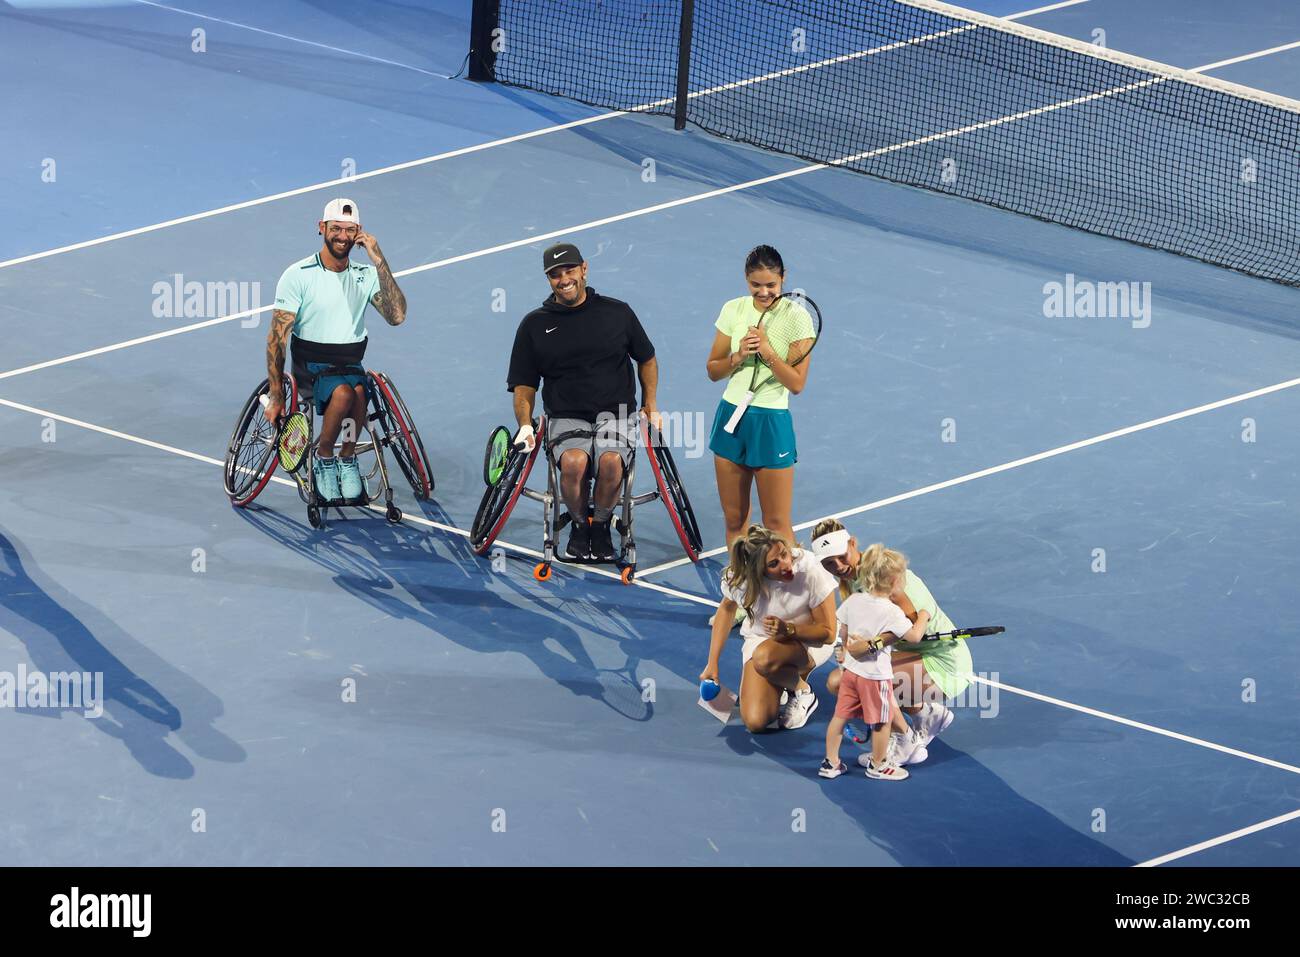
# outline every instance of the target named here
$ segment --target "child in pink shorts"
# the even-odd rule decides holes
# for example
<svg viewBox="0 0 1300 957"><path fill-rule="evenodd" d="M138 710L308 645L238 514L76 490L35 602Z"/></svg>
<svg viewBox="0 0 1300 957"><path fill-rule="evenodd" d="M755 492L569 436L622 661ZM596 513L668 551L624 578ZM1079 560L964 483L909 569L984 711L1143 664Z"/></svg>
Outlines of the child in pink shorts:
<svg viewBox="0 0 1300 957"><path fill-rule="evenodd" d="M858 578L864 590L848 597L839 608L839 639L844 642L845 653L835 713L827 728L826 757L818 771L821 777L834 778L848 771L838 755L847 721L859 717L871 728L872 755L865 776L879 780L902 781L910 774L888 757L891 727L905 734L909 729L894 701L891 647L898 640L917 642L923 636L930 617L926 611L920 611L914 624L889 597L906 571L906 559L899 553L876 543L863 552L858 568Z"/></svg>

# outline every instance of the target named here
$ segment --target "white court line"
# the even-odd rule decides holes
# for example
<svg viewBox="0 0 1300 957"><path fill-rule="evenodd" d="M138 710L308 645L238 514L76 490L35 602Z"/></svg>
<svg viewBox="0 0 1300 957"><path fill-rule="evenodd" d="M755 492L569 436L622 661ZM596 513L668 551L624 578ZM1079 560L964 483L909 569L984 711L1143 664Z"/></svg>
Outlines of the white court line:
<svg viewBox="0 0 1300 957"><path fill-rule="evenodd" d="M793 527L795 531L813 527L819 522L829 518L841 519L962 484L1159 426L1300 385L1300 377L1146 421L960 476L798 524ZM639 574L646 576L686 564L690 559L679 559L649 568ZM725 546L711 549L700 554L700 558L714 557L727 551Z"/></svg>
<svg viewBox="0 0 1300 957"><path fill-rule="evenodd" d="M1300 40L1290 43L1216 62L1192 69L1188 72L1202 72L1234 64L1293 49L1300 48Z"/></svg>
<svg viewBox="0 0 1300 957"><path fill-rule="evenodd" d="M1054 3L1049 5L1017 13L1006 15L1003 19L1015 21L1024 18L1056 10L1081 4L1090 0L1063 0L1063 2Z"/></svg>
<svg viewBox="0 0 1300 957"><path fill-rule="evenodd" d="M625 115L619 111L602 114L445 152L346 177L342 177L198 213L185 216L3 261L0 261L0 269L50 257L245 209L328 188L347 184L457 157Z"/></svg>
<svg viewBox="0 0 1300 957"><path fill-rule="evenodd" d="M1138 867L1155 867L1263 830L1300 818L1300 809L1220 836L1134 865Z"/></svg>
<svg viewBox="0 0 1300 957"><path fill-rule="evenodd" d="M833 167L1030 118L1169 81L1170 77L1156 77L1013 114L839 158L833 161L792 168L783 172L653 205L592 221L539 234L395 272L399 278L496 253L701 201ZM3 379L167 337L269 310L271 305L257 310L247 311L34 364L0 374ZM22 259L0 263L0 267L40 257L47 254L36 254ZM601 116L568 124L573 126L594 122ZM548 131L540 131L513 138L522 139ZM456 153L472 152L483 147L469 147ZM320 187L308 187L293 193L306 192ZM268 200L257 200L240 206L254 205ZM115 237L106 237L88 244L104 242ZM359 177L377 175L385 171L376 171ZM136 232L148 231L157 227L147 227ZM219 211L190 218L214 215ZM415 161L407 166L428 161Z"/></svg>
<svg viewBox="0 0 1300 957"><path fill-rule="evenodd" d="M1122 717L1009 685L976 675L969 675L972 680L998 689L1085 714L1290 772L1300 774L1299 768L1243 751ZM0 404L21 411L50 418L113 437L208 464L224 467L223 461L41 409L0 398ZM704 597L641 581L639 577L633 580L634 585L714 608L717 603ZM465 530L431 521L421 516L405 516L418 523L464 537L469 537ZM584 573L592 573L617 579L617 574L601 568L555 562L563 568ZM535 557L541 557L539 552L498 539L496 543L507 549ZM295 482L276 475L273 481L292 486ZM380 507L371 505L372 510L383 511Z"/></svg>
<svg viewBox="0 0 1300 957"><path fill-rule="evenodd" d="M969 675L973 681L1039 701L1169 738L1299 775L1300 768L1278 761L1188 735L1164 729L1138 721L1005 684L1001 682L977 675Z"/></svg>
<svg viewBox="0 0 1300 957"><path fill-rule="evenodd" d="M497 253L596 228L606 225L698 202L810 172L826 166L799 167L754 180L719 188L642 208L538 234L394 272L395 277L400 278ZM212 326L272 310L273 304L92 349L0 373L0 380Z"/></svg>
<svg viewBox="0 0 1300 957"><path fill-rule="evenodd" d="M422 69L411 65L343 48L333 46L289 35L279 33L241 23L170 6L150 0L134 0L136 3L241 29L359 58L374 62L397 67L429 76L444 79L451 79L447 75Z"/></svg>
<svg viewBox="0 0 1300 957"><path fill-rule="evenodd" d="M806 174L942 140L1039 116L1059 110L1168 82L1176 77L1170 75L1155 77L1016 113L839 158L833 161L798 167L776 174L560 229L395 272L395 277L402 277L602 226ZM179 329L175 329L0 373L2 379L159 339L267 310L272 307L222 317ZM0 263L0 267L45 255L37 254L23 259ZM574 126L597 121L601 116L568 124ZM458 152L471 152L487 147L472 147ZM519 139L541 134L533 133L514 138ZM305 192L319 187L310 187L293 192ZM106 242L113 236L88 243ZM355 177L378 175L380 171ZM240 205L254 205L261 200Z"/></svg>
<svg viewBox="0 0 1300 957"><path fill-rule="evenodd" d="M0 405L67 424L160 451L224 468L224 461L57 413L1 398ZM676 597L712 605L713 603L696 596L654 583L640 581L634 578L633 585ZM451 534L468 538L469 532L457 527L433 521L423 516L404 514L404 519ZM564 563L556 560L555 566L576 572L589 573L620 580L620 574L602 568ZM516 552L538 558L542 557L540 552L498 539L494 544ZM296 481L275 474L271 481L296 489ZM382 515L386 509L373 503L369 508Z"/></svg>
<svg viewBox="0 0 1300 957"><path fill-rule="evenodd" d="M651 109L668 101L660 100L640 105L629 111L612 111L568 123L555 125L473 146L447 152L283 192L112 234L97 238L18 257L0 262L0 269L167 228L335 186L390 173L577 127ZM1010 21L1087 1L1083 0L1068 0L1064 2L1011 14L1003 18ZM753 78L709 91L697 91L688 95L694 97L754 82ZM839 62L845 58L839 57L797 68L792 72L800 72L820 66ZM783 76L793 71L783 71L774 76Z"/></svg>

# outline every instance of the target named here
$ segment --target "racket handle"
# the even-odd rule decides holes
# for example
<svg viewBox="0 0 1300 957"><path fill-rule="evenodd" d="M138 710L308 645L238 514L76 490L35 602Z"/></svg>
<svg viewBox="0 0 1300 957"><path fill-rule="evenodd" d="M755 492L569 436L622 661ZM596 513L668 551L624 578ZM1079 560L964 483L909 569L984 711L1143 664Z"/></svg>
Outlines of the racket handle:
<svg viewBox="0 0 1300 957"><path fill-rule="evenodd" d="M753 391L747 391L741 402L737 405L733 413L724 426L724 431L729 434L733 434L741 419L754 397Z"/></svg>

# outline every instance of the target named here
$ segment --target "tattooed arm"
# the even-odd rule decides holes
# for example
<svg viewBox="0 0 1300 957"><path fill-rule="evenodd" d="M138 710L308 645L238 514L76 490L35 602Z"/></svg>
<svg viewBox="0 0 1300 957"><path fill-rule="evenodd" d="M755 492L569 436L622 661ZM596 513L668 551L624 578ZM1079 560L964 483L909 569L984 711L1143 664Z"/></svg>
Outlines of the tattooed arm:
<svg viewBox="0 0 1300 957"><path fill-rule="evenodd" d="M376 270L380 288L371 298L371 302L390 325L397 326L405 322L407 305L405 297L398 286L385 257L376 239L371 235L363 231L358 234L357 241L367 252Z"/></svg>
<svg viewBox="0 0 1300 957"><path fill-rule="evenodd" d="M284 407L283 388L282 384L286 352L295 321L295 314L275 308L268 337L266 355L268 382L268 405L265 413L268 420L274 422L283 412Z"/></svg>

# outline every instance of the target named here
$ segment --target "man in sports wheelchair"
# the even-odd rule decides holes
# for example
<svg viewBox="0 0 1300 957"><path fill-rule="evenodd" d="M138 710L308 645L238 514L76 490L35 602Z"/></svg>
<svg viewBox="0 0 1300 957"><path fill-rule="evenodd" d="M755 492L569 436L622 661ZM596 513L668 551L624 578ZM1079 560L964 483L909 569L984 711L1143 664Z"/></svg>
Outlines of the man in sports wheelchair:
<svg viewBox="0 0 1300 957"><path fill-rule="evenodd" d="M271 330L267 342L267 381L246 403L231 439L226 465L226 491L236 506L248 505L267 483L278 459L295 477L313 526L320 526L320 508L370 504L368 481L378 474L390 522L400 521L402 515L393 504L382 448L390 448L419 499L432 494L432 475L423 446L406 408L388 376L361 367L368 339L364 316L367 305L373 305L391 326L401 325L406 319L406 301L375 238L362 230L356 203L342 198L328 202L318 228L324 243L317 253L286 268L278 283ZM376 452L376 463L364 477L357 460L357 452ZM372 264L352 263L348 257L355 244L365 249ZM284 375L285 349L291 349L293 375ZM315 447L309 448L316 415L322 417ZM298 474L304 458L311 462L304 474ZM297 417L301 401L307 412Z"/></svg>
<svg viewBox="0 0 1300 957"><path fill-rule="evenodd" d="M626 303L601 295L587 285L588 266L575 246L562 242L545 250L542 264L553 294L523 319L517 330L507 377L519 430L512 441L503 426L490 437L484 472L487 488L471 530L471 545L482 555L500 534L520 494L543 503L544 523L543 560L534 571L539 581L548 578L558 535L567 523L572 527L562 558L575 563L616 563L623 568L623 581L630 582L636 563L632 526L632 507L662 497L689 557L696 559L700 547L698 529L667 449L658 438L656 396L658 372L654 348L632 309ZM659 491L636 496L631 493L635 450L639 444L649 448ZM537 451L545 450L549 472L546 493L525 488ZM538 387L542 385L545 416L533 421ZM616 550L612 542L611 525L617 508L621 547ZM643 400L638 412L632 365L636 364ZM556 503L562 501L566 511L555 518Z"/></svg>

